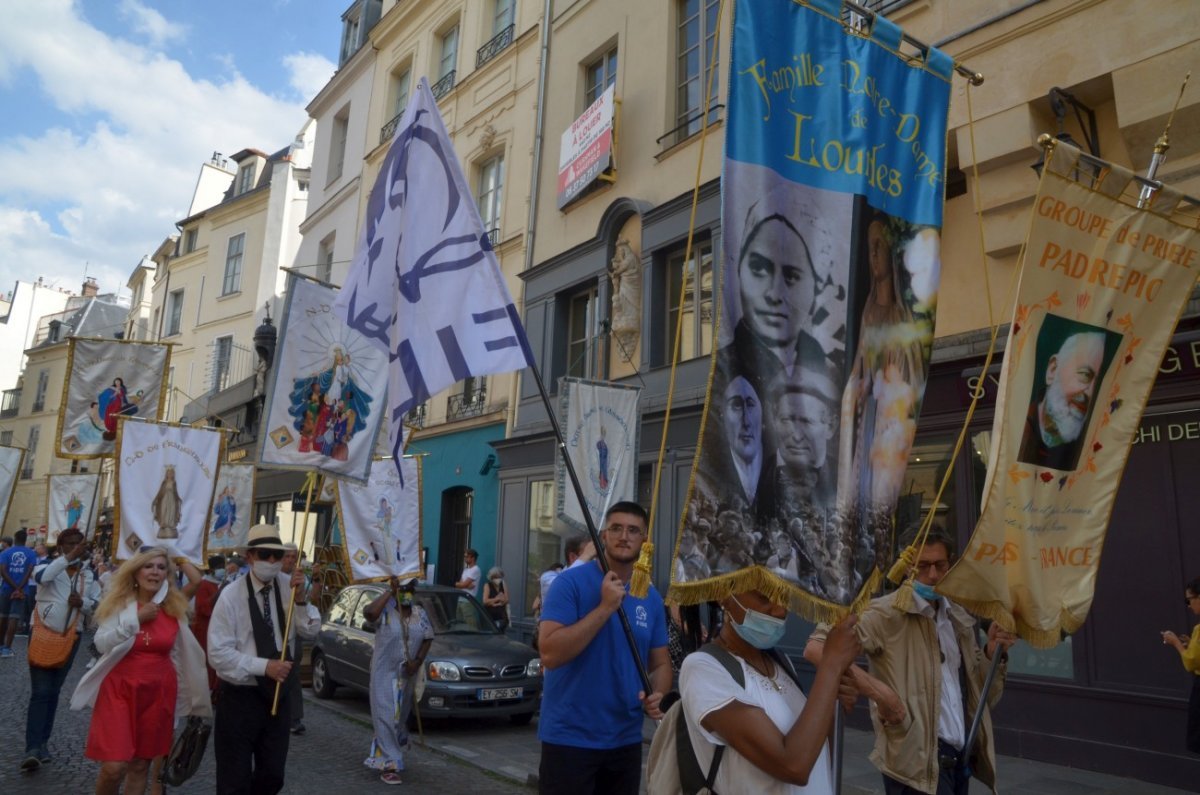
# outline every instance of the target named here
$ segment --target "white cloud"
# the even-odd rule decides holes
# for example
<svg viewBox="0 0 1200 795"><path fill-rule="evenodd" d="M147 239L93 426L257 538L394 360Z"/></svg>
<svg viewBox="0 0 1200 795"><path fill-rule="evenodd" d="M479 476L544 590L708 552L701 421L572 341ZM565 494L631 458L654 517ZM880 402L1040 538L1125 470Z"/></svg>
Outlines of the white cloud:
<svg viewBox="0 0 1200 795"><path fill-rule="evenodd" d="M152 48L107 35L87 23L70 0L43 0L6 7L5 24L0 25L0 78L27 70L35 75L43 97L67 117L60 127L0 140L0 289L7 289L15 279L38 274L77 290L86 264L105 292L121 289L142 255L154 250L186 214L199 170L214 150L229 154L250 147L272 152L289 143L307 119L302 103L268 94L231 69L227 76L206 80L190 75L181 63ZM321 72L316 57L300 53L289 64L292 86L303 93ZM177 35L169 23L155 28L156 11L141 17L160 38ZM123 5L137 13L138 3Z"/></svg>
<svg viewBox="0 0 1200 795"><path fill-rule="evenodd" d="M325 86L336 70L336 65L320 54L300 52L283 57L283 65L289 74L289 84L298 95L308 100L315 96Z"/></svg>
<svg viewBox="0 0 1200 795"><path fill-rule="evenodd" d="M166 44L184 39L187 31L186 26L171 22L157 11L144 5L136 0L121 0L119 7L120 14L132 25L134 30L147 38L152 46L160 47Z"/></svg>

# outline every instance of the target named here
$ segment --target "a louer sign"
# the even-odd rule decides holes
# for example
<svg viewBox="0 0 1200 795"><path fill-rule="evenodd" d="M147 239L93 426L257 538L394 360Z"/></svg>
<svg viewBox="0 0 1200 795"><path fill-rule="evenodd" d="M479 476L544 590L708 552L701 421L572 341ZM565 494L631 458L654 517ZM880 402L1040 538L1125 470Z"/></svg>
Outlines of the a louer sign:
<svg viewBox="0 0 1200 795"><path fill-rule="evenodd" d="M557 188L557 205L560 210L591 184L612 162L614 99L614 87L610 85L601 96L578 117L562 135Z"/></svg>

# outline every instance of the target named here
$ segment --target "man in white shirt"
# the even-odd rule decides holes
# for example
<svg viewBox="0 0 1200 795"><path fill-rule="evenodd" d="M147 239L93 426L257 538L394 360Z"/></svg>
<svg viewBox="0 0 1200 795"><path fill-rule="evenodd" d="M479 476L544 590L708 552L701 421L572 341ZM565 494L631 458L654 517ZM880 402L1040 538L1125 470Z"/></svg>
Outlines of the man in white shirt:
<svg viewBox="0 0 1200 795"><path fill-rule="evenodd" d="M475 549L468 549L464 556L464 567L460 576L460 580L455 583L455 587L460 589L477 597L479 596L478 590L482 575L480 568L477 564L478 554Z"/></svg>
<svg viewBox="0 0 1200 795"><path fill-rule="evenodd" d="M282 789L289 741L291 688L299 688L296 637L315 639L321 622L319 611L305 599L303 571L297 570L289 577L281 572L285 550L275 525L260 524L251 528L244 551L251 568L248 573L220 592L208 629L208 658L220 681L214 736L218 793L249 793L272 795ZM280 659L284 628L287 622L289 589L293 589L295 604L286 659ZM277 702L276 714L272 715L272 705Z"/></svg>

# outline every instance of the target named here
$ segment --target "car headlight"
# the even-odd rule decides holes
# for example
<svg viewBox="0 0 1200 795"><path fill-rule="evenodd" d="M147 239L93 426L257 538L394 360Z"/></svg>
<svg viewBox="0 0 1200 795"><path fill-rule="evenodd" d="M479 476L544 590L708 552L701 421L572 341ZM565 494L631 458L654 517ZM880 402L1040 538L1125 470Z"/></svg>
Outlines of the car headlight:
<svg viewBox="0 0 1200 795"><path fill-rule="evenodd" d="M447 681L460 681L461 675L459 668L453 663L441 661L433 661L428 664L428 676L430 680Z"/></svg>
<svg viewBox="0 0 1200 795"><path fill-rule="evenodd" d="M542 666L540 658L533 658L527 663L526 670L526 676L531 677L542 676Z"/></svg>

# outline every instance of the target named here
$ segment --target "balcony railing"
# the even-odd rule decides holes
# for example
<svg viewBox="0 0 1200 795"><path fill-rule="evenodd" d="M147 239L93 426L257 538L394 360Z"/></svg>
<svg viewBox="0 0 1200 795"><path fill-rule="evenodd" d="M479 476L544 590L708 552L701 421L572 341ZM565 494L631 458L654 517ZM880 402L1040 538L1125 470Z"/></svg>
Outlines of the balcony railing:
<svg viewBox="0 0 1200 795"><path fill-rule="evenodd" d="M403 110L390 120L381 128L380 139L380 144L386 143L392 140L396 129L403 115Z"/></svg>
<svg viewBox="0 0 1200 795"><path fill-rule="evenodd" d="M32 463L23 468L20 474L20 478L26 480L33 478L33 468Z"/></svg>
<svg viewBox="0 0 1200 795"><path fill-rule="evenodd" d="M698 110L686 118L678 125L660 136L656 141L665 150L683 141L700 132L704 114L702 110ZM725 108L725 104L713 104L709 110L709 126L714 124L721 119L721 111Z"/></svg>
<svg viewBox="0 0 1200 795"><path fill-rule="evenodd" d="M482 415L487 407L486 387L467 394L461 394L452 395L448 398L447 409L447 420L449 421Z"/></svg>
<svg viewBox="0 0 1200 795"><path fill-rule="evenodd" d="M500 238L500 231L499 227L493 227L487 231L487 233L490 245L494 248L498 245Z"/></svg>
<svg viewBox="0 0 1200 795"><path fill-rule="evenodd" d="M32 407L32 413L35 413L43 411L45 407L45 399L43 398L35 401Z"/></svg>
<svg viewBox="0 0 1200 795"><path fill-rule="evenodd" d="M253 350L231 343L227 358L222 358L215 341L210 347L208 373L211 393L216 394L254 375L257 357Z"/></svg>
<svg viewBox="0 0 1200 795"><path fill-rule="evenodd" d="M0 402L0 418L10 418L18 415L22 389L17 388L4 391L2 399Z"/></svg>
<svg viewBox="0 0 1200 795"><path fill-rule="evenodd" d="M511 24L478 49L477 53L476 68L481 67L512 43L515 25Z"/></svg>
<svg viewBox="0 0 1200 795"><path fill-rule="evenodd" d="M452 70L431 86L431 92L435 100L439 100L451 91L455 84L456 70Z"/></svg>
<svg viewBox="0 0 1200 795"><path fill-rule="evenodd" d="M424 428L427 414L427 405L423 403L408 411L404 418L404 423L414 428Z"/></svg>

